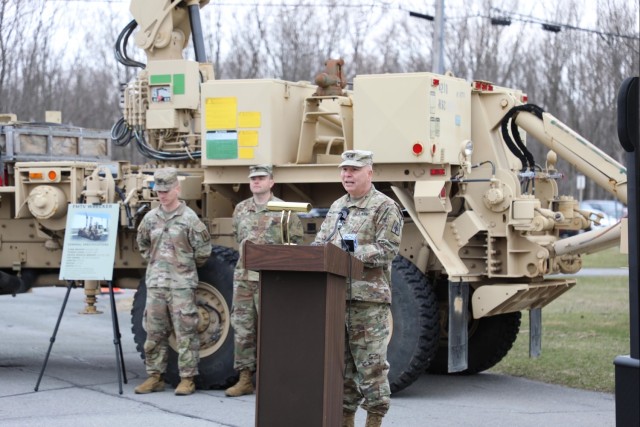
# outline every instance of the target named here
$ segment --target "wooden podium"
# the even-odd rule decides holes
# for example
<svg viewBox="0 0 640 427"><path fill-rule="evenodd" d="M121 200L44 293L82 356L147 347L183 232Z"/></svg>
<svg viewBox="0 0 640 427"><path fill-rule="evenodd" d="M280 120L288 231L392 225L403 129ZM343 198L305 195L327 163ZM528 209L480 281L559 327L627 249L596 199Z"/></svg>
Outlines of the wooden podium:
<svg viewBox="0 0 640 427"><path fill-rule="evenodd" d="M363 266L361 262L333 244L321 246L258 245L248 243L244 247L244 268L260 271L260 306L258 336L258 355L256 413L256 425L262 427L341 426L342 410L344 358L345 297L347 277L361 278Z"/></svg>

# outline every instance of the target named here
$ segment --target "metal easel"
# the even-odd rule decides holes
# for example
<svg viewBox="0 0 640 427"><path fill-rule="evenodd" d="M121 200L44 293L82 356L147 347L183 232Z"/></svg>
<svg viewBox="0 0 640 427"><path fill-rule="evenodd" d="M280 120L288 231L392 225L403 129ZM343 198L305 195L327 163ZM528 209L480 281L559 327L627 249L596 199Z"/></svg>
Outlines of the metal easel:
<svg viewBox="0 0 640 427"><path fill-rule="evenodd" d="M115 300L112 281L107 281L109 289L113 334L113 342L115 347L116 365L119 389L119 394L123 394L123 389L122 382L127 383L127 380L121 343L121 337L116 309ZM75 281L69 280L65 297L62 304L61 308L50 342L34 391L38 391L40 383L47 365L53 344L55 341L59 326L67 304L71 289L76 287Z"/></svg>

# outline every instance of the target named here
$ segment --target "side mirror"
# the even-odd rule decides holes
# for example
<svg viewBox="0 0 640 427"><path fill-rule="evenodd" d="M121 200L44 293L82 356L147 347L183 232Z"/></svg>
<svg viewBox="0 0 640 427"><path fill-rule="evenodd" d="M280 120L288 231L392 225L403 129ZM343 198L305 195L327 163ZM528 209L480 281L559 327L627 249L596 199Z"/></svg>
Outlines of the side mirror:
<svg viewBox="0 0 640 427"><path fill-rule="evenodd" d="M618 94L618 126L617 126L620 143L627 152L632 152L638 149L639 139L640 117L639 102L639 77L629 77L622 82Z"/></svg>

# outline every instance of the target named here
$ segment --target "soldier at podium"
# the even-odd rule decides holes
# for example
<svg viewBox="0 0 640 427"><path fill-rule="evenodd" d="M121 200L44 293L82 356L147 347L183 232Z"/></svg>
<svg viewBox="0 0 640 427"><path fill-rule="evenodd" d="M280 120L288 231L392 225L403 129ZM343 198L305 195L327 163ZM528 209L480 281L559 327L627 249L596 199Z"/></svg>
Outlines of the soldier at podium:
<svg viewBox="0 0 640 427"><path fill-rule="evenodd" d="M234 367L240 374L239 381L225 391L226 396L233 397L254 393L252 378L257 366L257 334L259 298L259 273L243 269L243 256L242 249L234 273L234 285L231 320L234 331ZM282 201L271 193L274 183L271 165L256 165L249 168L250 190L254 196L239 203L233 212L232 225L237 242L243 247L242 243L246 240L256 244L282 244L281 223L281 212L267 210L267 202ZM303 243L303 227L297 215L292 215L289 225L288 233L291 243L298 244Z"/></svg>
<svg viewBox="0 0 640 427"><path fill-rule="evenodd" d="M388 379L387 344L390 332L391 277L391 263L399 251L403 221L403 217L399 207L392 199L375 189L372 182L373 152L350 149L342 154L342 162L339 166L341 182L348 193L333 203L313 244L331 243L353 250L353 255L364 263L363 277L354 278L348 283L347 292L345 348L345 367L343 409L343 427L354 427L355 413L360 403L367 412L366 427L379 426L390 405L390 388ZM348 241L351 245L345 245L344 241Z"/></svg>

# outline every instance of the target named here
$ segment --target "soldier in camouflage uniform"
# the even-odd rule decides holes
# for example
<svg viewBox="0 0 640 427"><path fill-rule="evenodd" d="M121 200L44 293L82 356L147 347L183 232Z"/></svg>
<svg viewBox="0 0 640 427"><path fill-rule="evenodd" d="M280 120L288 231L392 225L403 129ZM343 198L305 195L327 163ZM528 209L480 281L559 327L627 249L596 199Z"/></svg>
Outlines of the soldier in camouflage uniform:
<svg viewBox="0 0 640 427"><path fill-rule="evenodd" d="M347 289L347 303L345 345L345 366L343 408L343 426L353 427L356 411L361 402L367 413L366 427L380 426L382 419L388 410L390 401L390 388L388 380L387 344L390 332L391 277L391 263L398 253L403 225L403 216L397 204L391 199L375 189L372 183L372 153L367 151L349 150L342 153L341 180L347 194L333 203L313 244L323 244L328 242L341 246L343 237L350 235L357 242L353 255L365 264L362 278L353 278ZM342 208L347 208L349 212L338 234L334 232Z"/></svg>
<svg viewBox="0 0 640 427"><path fill-rule="evenodd" d="M161 204L145 215L138 228L137 242L142 255L148 263L145 280L147 289L145 320L147 336L144 346L146 370L150 377L134 390L139 394L165 390L162 375L166 370L168 354L168 337L173 329L175 333L178 350L178 365L181 381L175 391L175 395L189 395L195 391L194 377L198 374L199 348L199 339L197 331L198 313L195 301L195 291L198 281L197 266L202 266L211 254L211 245L209 233L194 211L178 198L180 190L176 168L163 168L154 173L154 189Z"/></svg>
<svg viewBox="0 0 640 427"><path fill-rule="evenodd" d="M239 382L225 391L227 396L234 397L253 393L254 389L251 378L257 367L257 333L259 298L259 272L243 269L243 241L250 241L257 244L279 244L286 243L301 244L303 240L303 231L301 222L297 215L292 214L289 224L289 242L282 242L281 227L281 211L267 211L267 203L271 201L283 201L273 195L271 190L274 185L271 165L257 165L250 167L249 175L252 197L239 203L234 210L232 224L235 237L240 246L240 256L234 272L234 281L233 304L231 319L235 338L234 367L240 374Z"/></svg>

